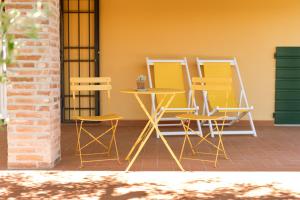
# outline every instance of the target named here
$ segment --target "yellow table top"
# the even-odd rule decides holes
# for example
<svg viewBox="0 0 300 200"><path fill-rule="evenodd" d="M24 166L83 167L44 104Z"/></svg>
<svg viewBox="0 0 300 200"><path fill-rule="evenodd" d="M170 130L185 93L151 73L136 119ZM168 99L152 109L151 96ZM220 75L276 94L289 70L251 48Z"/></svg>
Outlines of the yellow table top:
<svg viewBox="0 0 300 200"><path fill-rule="evenodd" d="M185 91L183 90L167 88L148 88L145 90L140 90L134 89L124 90L120 91L123 93L132 94L178 94L185 93Z"/></svg>

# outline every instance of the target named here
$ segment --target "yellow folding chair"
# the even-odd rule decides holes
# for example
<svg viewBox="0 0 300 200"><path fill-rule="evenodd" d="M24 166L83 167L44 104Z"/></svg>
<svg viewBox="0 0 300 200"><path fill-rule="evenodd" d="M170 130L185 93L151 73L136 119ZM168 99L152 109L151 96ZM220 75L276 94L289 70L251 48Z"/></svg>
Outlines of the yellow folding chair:
<svg viewBox="0 0 300 200"><path fill-rule="evenodd" d="M71 117L76 121L77 141L77 146L76 148L79 152L81 167L83 166L83 163L87 163L103 161L112 160L117 160L119 163L119 154L116 139L116 129L121 116L114 114L107 114L109 115L93 116L75 116ZM76 112L76 92L85 91L106 91L109 99L110 97L110 92L112 88L111 83L111 77L72 77L70 80L70 89L72 93L73 105L74 115ZM83 126L85 122L111 122L111 127L102 133L98 134L92 133ZM96 153L83 153L84 148L85 149L94 143L98 143L104 150L104 152ZM95 155L106 155L110 158L102 159L85 159L84 157L92 156ZM81 139L83 133L87 134L91 140L83 145ZM109 141L109 144L105 144L101 139L111 132L111 137ZM115 148L115 157L110 156L113 145Z"/></svg>
<svg viewBox="0 0 300 200"><path fill-rule="evenodd" d="M207 115L197 115L189 113L183 114L176 116L180 119L185 132L184 139L179 158L180 162L183 159L198 160L208 162L213 162L215 167L217 166L218 156L223 155L227 160L228 158L225 150L224 145L222 138L222 134L224 126L225 120L228 118L226 110L222 115L213 115L209 116ZM230 98L229 97L231 91L231 87L230 85L232 81L231 79L227 79L201 78L197 77L192 79L192 96L195 97L195 91L210 92L216 92L214 91L222 92L225 96L227 103ZM195 131L190 127L191 121L211 121L214 127L213 132L214 130L219 138L216 145L207 138L212 134L210 132L202 136L196 131ZM202 154L209 155L213 155L215 156L214 160L194 158L188 157L183 156L184 151L187 143L193 155ZM207 152L203 152L196 150L199 148L200 144L204 143L205 142L211 146L216 149L216 153ZM193 144L190 138L189 132L192 132L201 139L195 144ZM221 127L218 123L218 121L222 121Z"/></svg>
<svg viewBox="0 0 300 200"><path fill-rule="evenodd" d="M251 112L253 110L253 106L249 106L248 100L246 94L240 72L238 64L236 59L214 59L216 60L201 59L197 58L197 64L199 76L201 78L208 78L223 79L229 78L236 81L234 81L231 84L232 89L229 94L228 100L225 99L224 93L217 91L211 91L203 95L203 114L212 115L227 112L229 116L228 116L226 121L225 126L230 126L237 122L246 116L248 116L249 126L250 124L250 129L238 130L239 129L231 130L224 130L223 133L225 135L245 135L249 134L255 136L256 136L256 131L253 120ZM211 122L205 123L204 124L209 126L213 138L215 133L213 130Z"/></svg>

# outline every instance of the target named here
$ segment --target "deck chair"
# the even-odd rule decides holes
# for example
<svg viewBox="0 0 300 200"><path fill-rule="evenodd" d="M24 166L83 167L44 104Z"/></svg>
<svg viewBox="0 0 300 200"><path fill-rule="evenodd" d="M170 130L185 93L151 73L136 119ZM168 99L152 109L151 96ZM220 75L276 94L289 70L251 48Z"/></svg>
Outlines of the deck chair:
<svg viewBox="0 0 300 200"><path fill-rule="evenodd" d="M176 118L176 114L181 113L198 113L198 108L196 105L195 99L192 99L191 92L191 80L188 65L186 58L177 60L169 60L151 59L147 58L147 63L148 79L150 88L164 88L181 89L187 92L184 94L177 95L168 109L164 108L161 109L165 109L166 116L161 118L161 123L158 124L159 127L172 127L181 126L180 119ZM152 95L151 102L152 107L150 108L153 114L156 109L157 104L161 99L162 97L158 95ZM183 135L186 134L182 131L166 131L162 130L161 133L164 135ZM202 133L200 122L197 122L198 129L201 135Z"/></svg>
<svg viewBox="0 0 300 200"><path fill-rule="evenodd" d="M228 78L236 79L237 86L236 88L234 82L231 83L233 88L229 96L229 100L227 106L225 106L225 99L224 95L220 92L216 91L208 92L203 92L203 114L212 115L221 114L225 112L230 113L230 116L228 117L225 125L230 126L237 122L244 117L248 115L248 119L250 127L248 130L227 130L222 132L222 134L227 135L245 135L249 134L255 136L256 136L256 132L251 112L253 110L253 106L249 106L244 87L240 73L238 64L236 58L232 59L218 60L210 60L197 58L197 67L200 78L221 78L219 79ZM211 133L212 137L214 137L215 131L213 131L212 121L208 121L204 124L209 126ZM236 89L239 93L234 93ZM238 101L236 97L238 97Z"/></svg>
<svg viewBox="0 0 300 200"><path fill-rule="evenodd" d="M81 168L85 162L86 163L96 162L110 160L117 160L119 163L119 156L117 144L116 139L116 129L121 116L114 114L110 114L98 116L76 116L76 93L82 91L106 91L109 99L110 97L110 92L112 88L111 83L111 78L109 77L75 77L70 77L70 89L72 93L73 104L73 108L74 112L72 118L76 122L77 140L77 145L76 149L78 150L80 158ZM111 125L112 126L105 131L101 133L93 133L88 130L84 126L86 122L110 122ZM94 143L98 144L105 151L94 153L84 153L88 147ZM96 159L86 158L91 156L95 156L98 155L105 155L109 158L101 159ZM110 134L112 134L107 145L102 140L104 136ZM83 141L86 143L82 144L82 138L83 134L89 135L89 142ZM115 157L110 156L113 145L116 155Z"/></svg>

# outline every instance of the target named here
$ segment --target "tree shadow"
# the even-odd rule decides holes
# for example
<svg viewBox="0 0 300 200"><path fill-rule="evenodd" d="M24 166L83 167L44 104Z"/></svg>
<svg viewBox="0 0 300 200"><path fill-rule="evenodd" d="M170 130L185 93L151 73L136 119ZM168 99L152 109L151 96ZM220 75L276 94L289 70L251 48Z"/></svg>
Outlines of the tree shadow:
<svg viewBox="0 0 300 200"><path fill-rule="evenodd" d="M214 189L202 192L195 189L192 186L204 184L216 184L221 181L217 179L198 179L186 182L180 185L180 190L172 189L167 185L160 183L160 176L155 183L147 180L135 183L131 183L126 178L119 176L117 172L113 175L101 176L91 174L76 182L71 180L72 177L77 175L74 171L71 176L64 176L65 172L61 172L48 172L37 175L26 175L26 172L7 173L7 175L0 176L0 193L1 199L15 198L18 199L68 199L93 198L109 200L145 199L175 199L173 200L189 199L260 199L264 200L269 199L300 199L294 192L279 187L276 183L262 185L248 184L236 184L225 187L217 187ZM249 197L249 193L255 193L255 191L265 190L268 189L268 194ZM70 179L70 183L56 181L56 176ZM54 176L52 180L41 181L44 176ZM176 181L176 176L173 180Z"/></svg>
<svg viewBox="0 0 300 200"><path fill-rule="evenodd" d="M125 189L137 186L134 184L129 184L119 181L114 177L108 177L102 178L98 181L91 181L85 177L83 182L61 183L57 183L54 181L50 181L35 185L34 186L30 184L31 179L27 176L21 176L18 173L17 176L4 176L0 177L0 194L1 198L5 199L9 198L26 199L30 199L34 198L41 199L77 199L83 196L83 198L96 197L100 199L119 200L123 200L135 198L142 198L147 196L147 193L143 191L138 191L128 192L124 194L118 195L114 195L116 189L120 188ZM1 194L1 189L5 189L7 191ZM28 186L27 186L23 183L28 183Z"/></svg>

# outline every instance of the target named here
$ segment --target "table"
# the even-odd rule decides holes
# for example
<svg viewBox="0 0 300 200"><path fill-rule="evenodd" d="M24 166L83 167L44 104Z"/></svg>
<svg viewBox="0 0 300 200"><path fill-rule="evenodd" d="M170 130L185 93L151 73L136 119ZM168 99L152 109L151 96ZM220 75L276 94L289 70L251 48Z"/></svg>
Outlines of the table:
<svg viewBox="0 0 300 200"><path fill-rule="evenodd" d="M177 164L180 169L184 171L183 167L172 150L164 136L161 133L158 127L158 124L166 110L161 108L168 108L177 94L185 93L185 90L152 88L153 89L148 89L144 91L138 90L127 90L121 91L122 93L133 94L142 109L145 113L149 120L131 149L126 158L126 160L130 160L129 164L126 169L126 171L129 171L131 167L140 153L143 148L155 129L158 135ZM145 105L141 99L141 95L161 95L162 97L161 101L159 102L155 111L151 115ZM138 148L133 156L130 161L131 155L132 155L136 148Z"/></svg>

